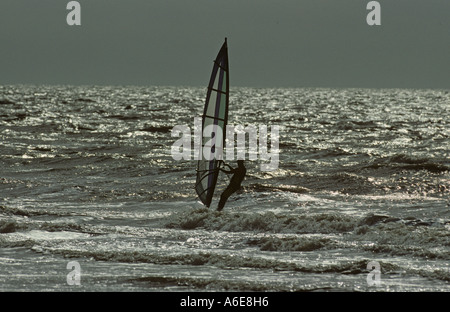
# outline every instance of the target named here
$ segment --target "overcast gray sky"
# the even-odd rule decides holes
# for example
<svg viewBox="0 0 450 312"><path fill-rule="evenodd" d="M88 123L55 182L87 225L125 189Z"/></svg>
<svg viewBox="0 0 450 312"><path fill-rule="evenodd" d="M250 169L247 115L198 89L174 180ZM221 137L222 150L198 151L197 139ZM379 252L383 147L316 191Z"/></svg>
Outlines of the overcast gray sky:
<svg viewBox="0 0 450 312"><path fill-rule="evenodd" d="M0 84L32 83L37 84L168 85L202 86L207 84L213 60L224 40L228 36L231 86L272 87L289 87L450 88L450 0L381 0L381 26L368 26L366 22L368 0L79 0L81 7L81 26L68 26L66 22L68 0L0 0Z"/></svg>

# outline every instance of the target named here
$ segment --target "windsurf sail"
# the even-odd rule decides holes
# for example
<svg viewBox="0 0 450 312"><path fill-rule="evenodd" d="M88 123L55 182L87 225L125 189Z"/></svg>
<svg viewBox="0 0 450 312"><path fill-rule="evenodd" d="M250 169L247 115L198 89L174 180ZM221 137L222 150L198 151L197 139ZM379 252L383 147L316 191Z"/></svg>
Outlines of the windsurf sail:
<svg viewBox="0 0 450 312"><path fill-rule="evenodd" d="M199 198L205 206L209 207L211 203L216 185L223 154L216 152L222 151L225 144L225 128L228 118L229 94L229 74L228 57L227 40L226 38L214 62L213 68L207 91L206 99L202 119L202 132L207 126L212 126L212 133L211 138L202 136L202 144L197 165L197 171L196 184L195 188ZM205 157L205 149L207 156L209 157ZM215 158L210 156L215 154Z"/></svg>

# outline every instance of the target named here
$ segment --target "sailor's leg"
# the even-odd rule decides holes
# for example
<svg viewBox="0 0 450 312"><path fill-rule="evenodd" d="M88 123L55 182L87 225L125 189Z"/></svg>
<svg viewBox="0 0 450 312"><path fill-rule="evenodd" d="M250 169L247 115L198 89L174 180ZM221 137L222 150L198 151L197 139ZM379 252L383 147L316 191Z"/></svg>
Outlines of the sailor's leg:
<svg viewBox="0 0 450 312"><path fill-rule="evenodd" d="M217 210L221 211L223 208L225 204L228 199L236 190L232 187L228 186L221 195Z"/></svg>

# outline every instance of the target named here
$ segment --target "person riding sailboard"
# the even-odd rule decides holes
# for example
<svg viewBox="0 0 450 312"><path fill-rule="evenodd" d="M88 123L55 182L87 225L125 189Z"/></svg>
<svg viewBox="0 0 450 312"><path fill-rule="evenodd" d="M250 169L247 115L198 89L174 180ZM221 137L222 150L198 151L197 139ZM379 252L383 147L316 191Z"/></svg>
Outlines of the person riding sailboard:
<svg viewBox="0 0 450 312"><path fill-rule="evenodd" d="M226 127L228 121L229 99L229 74L228 51L227 40L226 38L214 62L210 80L208 86L202 118L202 129L209 127L212 131L211 136L203 137L197 165L197 172L195 189L199 198L204 205L209 208L213 197L220 171L233 175L228 186L221 195L217 210L222 210L229 197L239 189L246 174L246 170L243 160L238 160L238 167L234 169L225 163L229 170L220 167L224 163L221 156L225 145ZM212 155L214 157L205 157Z"/></svg>
<svg viewBox="0 0 450 312"><path fill-rule="evenodd" d="M240 189L242 181L244 180L246 173L246 169L244 165L244 160L237 160L238 167L234 169L230 165L223 163L231 170L219 169L223 172L227 174L233 174L233 175L228 186L221 195L220 200L218 204L217 211L221 211L225 205L226 202L231 195Z"/></svg>

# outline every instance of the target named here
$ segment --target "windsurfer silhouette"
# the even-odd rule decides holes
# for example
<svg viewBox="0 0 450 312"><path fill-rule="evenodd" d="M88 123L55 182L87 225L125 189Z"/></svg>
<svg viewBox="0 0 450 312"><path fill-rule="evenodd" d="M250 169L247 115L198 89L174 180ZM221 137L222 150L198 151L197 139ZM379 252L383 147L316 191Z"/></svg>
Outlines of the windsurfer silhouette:
<svg viewBox="0 0 450 312"><path fill-rule="evenodd" d="M231 195L240 189L242 181L244 180L246 173L246 169L244 165L244 160L237 160L238 167L234 169L227 164L224 165L231 169L230 170L220 169L222 172L229 174L233 174L233 175L228 186L221 195L217 210L220 211L222 210L226 202Z"/></svg>

